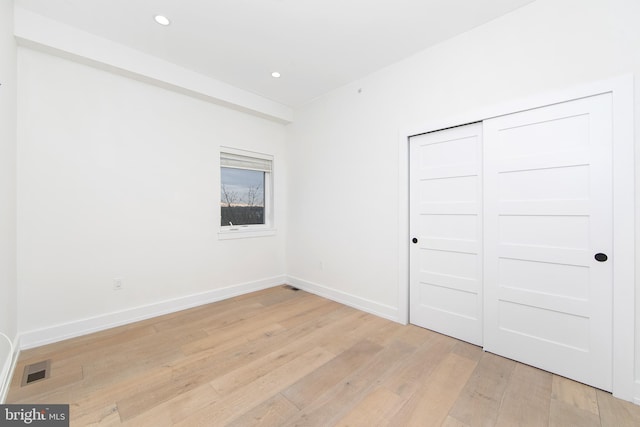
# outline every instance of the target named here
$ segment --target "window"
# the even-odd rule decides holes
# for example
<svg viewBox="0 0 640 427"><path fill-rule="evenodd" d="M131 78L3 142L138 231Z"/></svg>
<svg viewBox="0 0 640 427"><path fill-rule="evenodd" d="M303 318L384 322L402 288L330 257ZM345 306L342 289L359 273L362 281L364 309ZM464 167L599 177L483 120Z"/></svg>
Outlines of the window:
<svg viewBox="0 0 640 427"><path fill-rule="evenodd" d="M272 199L271 195L272 181L272 156L222 147L220 157L220 222L222 238L249 237L269 234L273 234L272 223Z"/></svg>

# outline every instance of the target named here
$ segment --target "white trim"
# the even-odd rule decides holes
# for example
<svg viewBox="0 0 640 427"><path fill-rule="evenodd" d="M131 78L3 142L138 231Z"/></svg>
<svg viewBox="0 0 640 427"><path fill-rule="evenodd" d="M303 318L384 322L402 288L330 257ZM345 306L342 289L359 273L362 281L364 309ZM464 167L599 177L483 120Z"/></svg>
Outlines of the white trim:
<svg viewBox="0 0 640 427"><path fill-rule="evenodd" d="M0 368L0 397L2 397L2 392L4 389L4 384L8 376L8 373L10 369L15 347L13 340L6 335L2 332L0 332L0 346L7 346L7 356L4 362Z"/></svg>
<svg viewBox="0 0 640 427"><path fill-rule="evenodd" d="M16 336L12 343L13 349L11 356L10 354L9 366L4 377L0 377L0 404L4 404L6 400L11 383L19 357L20 351L20 336Z"/></svg>
<svg viewBox="0 0 640 427"><path fill-rule="evenodd" d="M221 240L237 239L258 237L275 236L277 231L275 228L266 228L251 227L239 226L234 228L228 227L221 227L221 231L218 234L218 239Z"/></svg>
<svg viewBox="0 0 640 427"><path fill-rule="evenodd" d="M401 323L398 318L398 311L396 307L382 304L366 299L334 289L315 283L291 276L288 276L287 283L292 286L314 294L340 303L371 314L397 322Z"/></svg>
<svg viewBox="0 0 640 427"><path fill-rule="evenodd" d="M409 303L408 289L409 285L409 184L409 152L408 141L411 136L456 126L485 120L494 117L605 93L612 93L614 140L614 190L614 260L613 377L613 396L629 401L635 400L640 403L640 390L635 390L634 365L635 341L635 235L635 171L633 113L633 75L630 74L575 87L560 91L542 94L435 121L422 125L401 130L399 136L399 220L398 229L400 246L399 257L398 293L399 297L398 313L400 321L408 321Z"/></svg>
<svg viewBox="0 0 640 427"><path fill-rule="evenodd" d="M293 109L285 105L160 59L112 41L86 32L16 6L14 12L14 34L19 45L41 51L148 83L234 109L284 124L291 123L293 119Z"/></svg>
<svg viewBox="0 0 640 427"><path fill-rule="evenodd" d="M633 403L640 406L640 380L636 381L635 382L635 394L633 399Z"/></svg>
<svg viewBox="0 0 640 427"><path fill-rule="evenodd" d="M57 325L37 330L21 333L21 349L27 349L103 330L166 314L175 312L210 303L234 297L240 295L281 285L286 283L286 276L282 275L251 282L234 285L201 293L177 298L108 314Z"/></svg>
<svg viewBox="0 0 640 427"><path fill-rule="evenodd" d="M409 285L410 281L409 272L409 259L410 255L409 244L410 237L409 220L410 210L409 184L410 180L409 169L409 134L401 131L399 134L398 155L398 180L399 184L398 197L398 205L399 209L398 222L398 282L399 286L398 291L398 321L404 324L408 324L409 320L409 308L410 302Z"/></svg>
<svg viewBox="0 0 640 427"><path fill-rule="evenodd" d="M634 86L633 75L618 81L611 85L613 114L613 223L613 275L614 279L613 306L613 396L630 401L634 398L635 332L635 239L635 169L634 138Z"/></svg>
<svg viewBox="0 0 640 427"><path fill-rule="evenodd" d="M273 162L274 156L270 154L248 150L222 145L221 145L219 149L221 156L225 153L241 156L250 157L266 160Z"/></svg>

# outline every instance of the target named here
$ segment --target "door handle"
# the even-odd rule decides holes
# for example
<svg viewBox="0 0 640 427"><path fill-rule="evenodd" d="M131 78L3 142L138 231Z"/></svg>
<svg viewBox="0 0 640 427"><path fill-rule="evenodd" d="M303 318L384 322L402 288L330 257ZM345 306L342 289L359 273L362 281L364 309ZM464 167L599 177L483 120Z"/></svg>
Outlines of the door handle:
<svg viewBox="0 0 640 427"><path fill-rule="evenodd" d="M598 253L593 257L599 262L603 262L607 261L608 257L606 254L602 253Z"/></svg>
<svg viewBox="0 0 640 427"><path fill-rule="evenodd" d="M418 239L414 237L412 240L413 243L416 244L418 243Z"/></svg>

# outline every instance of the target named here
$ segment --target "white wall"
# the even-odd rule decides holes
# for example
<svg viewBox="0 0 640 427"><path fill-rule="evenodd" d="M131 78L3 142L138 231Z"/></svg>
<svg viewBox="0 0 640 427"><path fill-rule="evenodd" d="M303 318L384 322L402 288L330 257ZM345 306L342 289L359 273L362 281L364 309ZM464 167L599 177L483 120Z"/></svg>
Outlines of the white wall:
<svg viewBox="0 0 640 427"><path fill-rule="evenodd" d="M8 1L0 1L0 159L0 332L6 335L11 339L15 339L17 330L16 322L16 183L16 48L13 33L13 0ZM2 399L2 377L5 364L10 358L10 347L4 338L0 337L0 403Z"/></svg>
<svg viewBox="0 0 640 427"><path fill-rule="evenodd" d="M288 258L288 273L302 284L350 299L381 307L390 313L398 308L399 289L398 276L398 256L398 180L398 135L400 131L504 102L631 72L640 77L640 2L632 0L538 0L525 7L337 90L297 110L294 123L288 126L287 145L290 164ZM640 354L640 292L637 292L636 339L636 354ZM640 84L636 83L635 105L640 105ZM640 108L636 108L635 125L640 130ZM636 357L636 372L640 372L640 358Z"/></svg>
<svg viewBox="0 0 640 427"><path fill-rule="evenodd" d="M75 334L150 312L139 308L171 300L179 302L157 306L169 310L186 302L192 303L232 293L224 288L247 283L263 286L271 279L282 280L285 273L284 239L286 220L284 184L286 179L285 130L283 125L31 49L18 48L19 99L18 104L18 270L19 330L29 338L26 346L61 337L50 334ZM219 150L220 144L275 155L276 236L234 240L218 240L219 218ZM124 290L111 290L115 277L124 278ZM204 292L202 300L187 297Z"/></svg>

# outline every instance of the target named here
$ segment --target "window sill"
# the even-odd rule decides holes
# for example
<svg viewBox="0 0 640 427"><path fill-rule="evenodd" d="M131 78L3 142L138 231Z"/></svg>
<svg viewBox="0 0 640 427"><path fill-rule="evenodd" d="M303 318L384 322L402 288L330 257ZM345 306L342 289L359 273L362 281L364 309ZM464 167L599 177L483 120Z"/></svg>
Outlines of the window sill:
<svg viewBox="0 0 640 427"><path fill-rule="evenodd" d="M272 236L276 234L276 228L263 228L259 229L251 228L239 228L233 229L221 230L218 234L218 240L238 239L260 237Z"/></svg>

